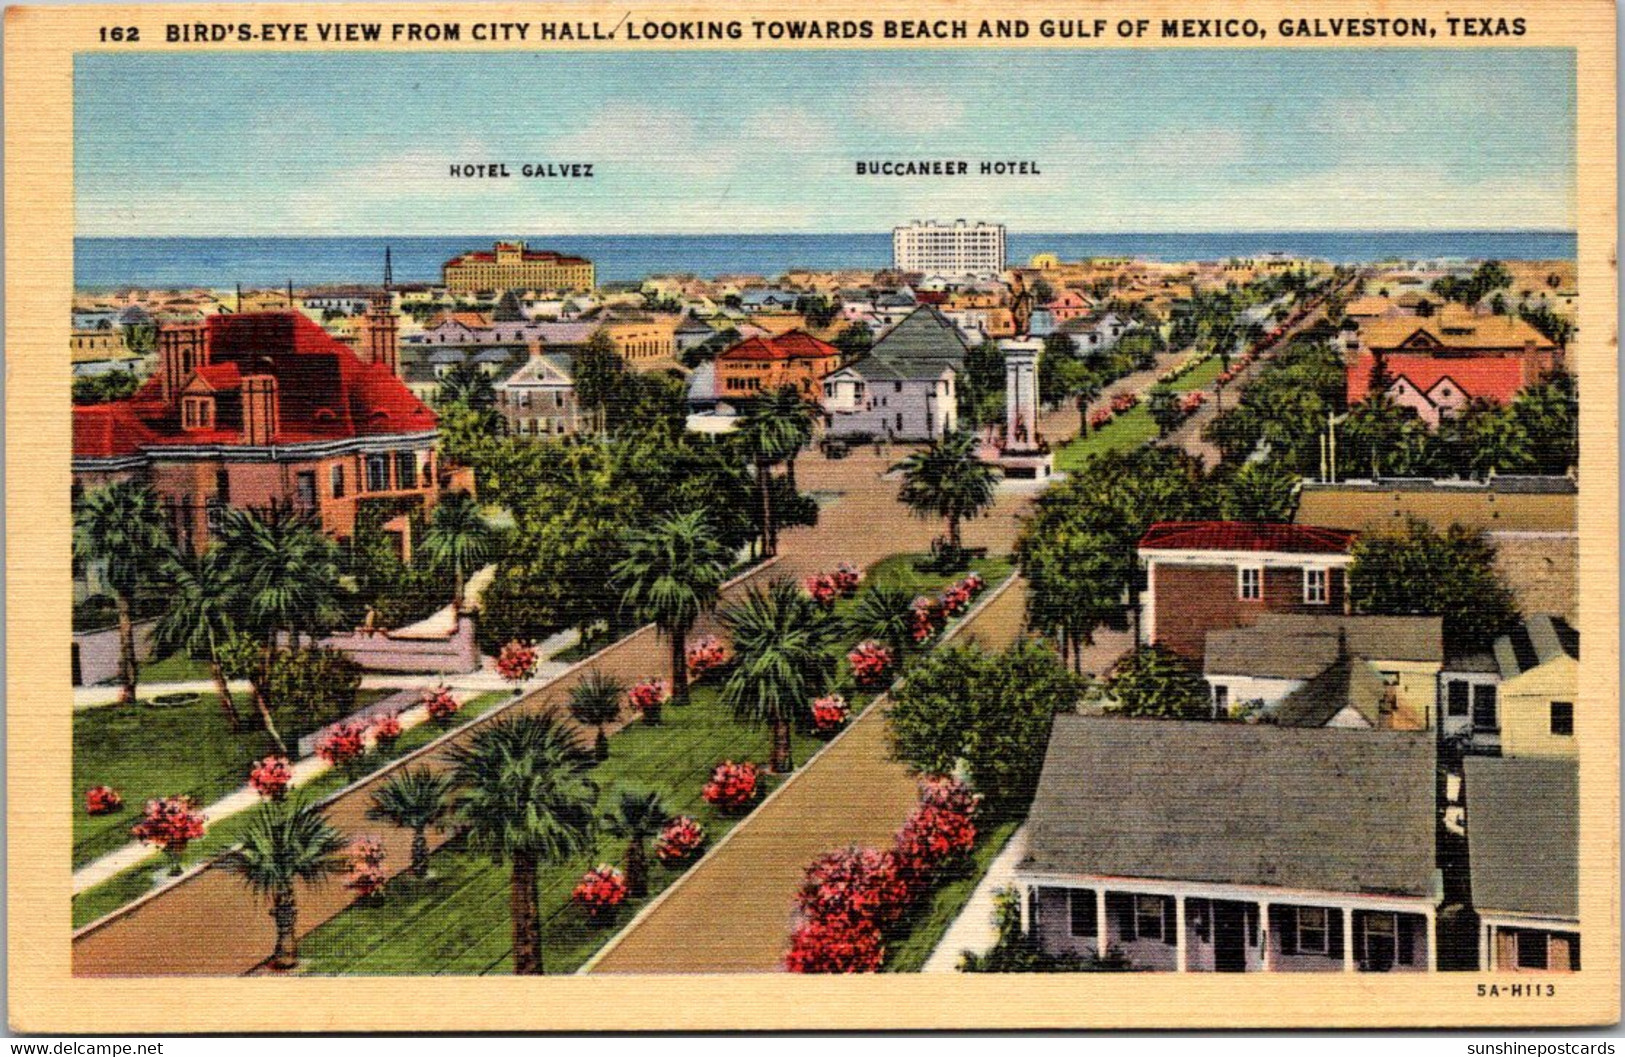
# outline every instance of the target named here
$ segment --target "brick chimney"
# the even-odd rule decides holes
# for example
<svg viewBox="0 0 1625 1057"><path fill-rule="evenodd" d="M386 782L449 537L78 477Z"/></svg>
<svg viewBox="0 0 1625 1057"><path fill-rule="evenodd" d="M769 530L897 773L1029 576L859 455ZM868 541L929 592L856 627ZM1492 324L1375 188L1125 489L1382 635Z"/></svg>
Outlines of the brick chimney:
<svg viewBox="0 0 1625 1057"><path fill-rule="evenodd" d="M160 361L159 374L163 398L167 404L175 405L183 385L192 371L211 362L209 332L205 320L162 323L156 335Z"/></svg>
<svg viewBox="0 0 1625 1057"><path fill-rule="evenodd" d="M254 446L267 446L271 444L279 428L279 412L276 377L269 375L251 375L243 378L241 386L243 427L242 434L244 444Z"/></svg>
<svg viewBox="0 0 1625 1057"><path fill-rule="evenodd" d="M386 291L383 295L373 297L363 321L363 332L359 353L364 362L384 365L392 374L399 375L398 336L398 320Z"/></svg>

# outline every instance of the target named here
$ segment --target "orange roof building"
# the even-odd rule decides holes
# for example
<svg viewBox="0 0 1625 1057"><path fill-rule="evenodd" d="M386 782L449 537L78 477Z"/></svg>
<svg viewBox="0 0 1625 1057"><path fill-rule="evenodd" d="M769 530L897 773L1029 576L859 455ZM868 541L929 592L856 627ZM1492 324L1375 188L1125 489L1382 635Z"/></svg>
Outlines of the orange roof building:
<svg viewBox="0 0 1625 1057"><path fill-rule="evenodd" d="M753 337L721 353L716 360L716 387L719 400L746 399L788 385L793 386L809 400L817 400L823 377L837 369L841 362L841 350L798 329L775 337Z"/></svg>

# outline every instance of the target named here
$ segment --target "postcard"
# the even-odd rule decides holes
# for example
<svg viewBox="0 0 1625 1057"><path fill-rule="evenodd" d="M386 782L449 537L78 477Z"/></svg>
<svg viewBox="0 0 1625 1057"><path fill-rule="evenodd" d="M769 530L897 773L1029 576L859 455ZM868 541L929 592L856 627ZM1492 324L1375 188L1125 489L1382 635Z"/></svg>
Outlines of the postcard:
<svg viewBox="0 0 1625 1057"><path fill-rule="evenodd" d="M1455 8L1431 0L1330 9L1268 2L791 5L695 3L17 6L5 14L9 962L16 1029L79 1032L1504 1026L1608 1024L1619 1011L1614 11L1598 0Z"/></svg>

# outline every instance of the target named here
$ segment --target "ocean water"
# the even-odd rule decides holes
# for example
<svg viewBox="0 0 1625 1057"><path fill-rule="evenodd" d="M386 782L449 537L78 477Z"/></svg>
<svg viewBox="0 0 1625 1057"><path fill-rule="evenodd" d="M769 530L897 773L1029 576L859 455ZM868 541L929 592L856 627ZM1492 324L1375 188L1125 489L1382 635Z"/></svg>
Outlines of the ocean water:
<svg viewBox="0 0 1625 1057"><path fill-rule="evenodd" d="M463 251L488 248L499 236L202 238L88 237L75 239L75 284L82 289L121 287L267 287L380 281L385 247L390 247L396 282L438 282L443 262ZM1577 237L1570 231L1386 232L1156 233L1010 233L1006 250L1011 264L1023 263L1039 252L1055 253L1065 260L1104 256L1133 256L1159 260L1210 260L1275 252L1349 262L1423 258L1573 259ZM600 282L632 281L663 273L778 275L790 269L879 268L891 263L890 233L844 234L646 235L626 236L523 236L529 245L587 257L595 262Z"/></svg>

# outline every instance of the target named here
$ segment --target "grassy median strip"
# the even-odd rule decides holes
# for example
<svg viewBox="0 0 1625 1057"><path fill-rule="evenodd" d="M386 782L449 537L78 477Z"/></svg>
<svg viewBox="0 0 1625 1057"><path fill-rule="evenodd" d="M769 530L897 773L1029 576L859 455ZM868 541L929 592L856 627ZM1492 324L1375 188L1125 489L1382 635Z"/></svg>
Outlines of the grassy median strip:
<svg viewBox="0 0 1625 1057"><path fill-rule="evenodd" d="M884 972L910 973L921 971L947 932L962 913L967 903L989 868L1021 824L1020 820L1004 821L980 833L966 872L936 888L928 899L908 918L906 933L887 945Z"/></svg>
<svg viewBox="0 0 1625 1057"><path fill-rule="evenodd" d="M314 974L478 974L511 972L507 866L497 866L484 857L449 847L434 854L431 878L396 877L375 903L357 903L309 934L301 943L302 971ZM661 726L632 723L611 738L611 757L592 772L605 801L617 789L659 792L670 812L696 818L714 843L742 819L723 815L704 801L701 792L714 766L726 759L764 762L769 752L768 730L743 723L720 705L715 684L695 686L688 707L665 709ZM584 963L648 902L679 878L680 873L652 864L647 899L626 902L613 922L593 926L569 899L583 872L602 861L619 866L624 858L625 841L604 836L589 857L541 871L538 886L544 933L543 956L548 973L569 973ZM939 590L964 573L946 575L918 568L919 556L905 555L887 559L873 567L865 581L926 593ZM971 564L992 588L1009 576L1012 568L1007 559L982 559ZM798 731L793 738L793 760L802 766L824 742ZM873 697L853 694L850 703L855 714L867 708ZM852 644L843 642L837 651L842 658ZM841 602L837 614L852 604Z"/></svg>
<svg viewBox="0 0 1625 1057"><path fill-rule="evenodd" d="M87 924L148 893L154 886L154 874L161 864L161 856L155 853L142 862L73 897L72 920L74 928ZM205 861L234 845L247 819L244 812L210 825L202 838L188 848L187 861L193 863ZM443 734L444 729L430 722L404 731L391 750L370 752L364 759L368 774L414 751ZM355 779L336 771L328 771L299 788L312 799L319 799L338 791ZM472 697L457 714L456 722L464 723L513 698L510 693L492 692ZM105 851L114 850L129 841L129 828L139 817L143 801L136 801L132 814L128 797L126 810L117 817L121 820L113 834L120 839ZM215 793L214 800L235 791L245 783L248 770L247 763L235 775L234 784ZM200 722L219 721L218 706L209 694L205 703L214 715L200 718ZM376 700L394 691L362 691ZM80 803L76 816L84 814Z"/></svg>

